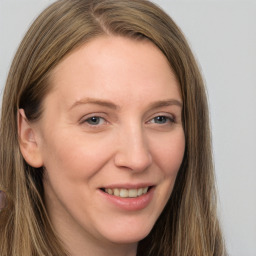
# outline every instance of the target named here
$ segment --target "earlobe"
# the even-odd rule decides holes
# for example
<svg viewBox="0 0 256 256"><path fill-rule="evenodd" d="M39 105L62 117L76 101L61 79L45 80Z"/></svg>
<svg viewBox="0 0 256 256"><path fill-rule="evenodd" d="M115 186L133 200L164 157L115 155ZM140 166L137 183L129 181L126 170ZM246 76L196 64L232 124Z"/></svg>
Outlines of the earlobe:
<svg viewBox="0 0 256 256"><path fill-rule="evenodd" d="M24 109L19 109L18 114L17 120L18 122L18 126L19 144L20 150L25 160L29 165L33 167L38 168L43 166L43 163L41 154L37 139L36 138L35 130L34 129L27 119L25 113Z"/></svg>

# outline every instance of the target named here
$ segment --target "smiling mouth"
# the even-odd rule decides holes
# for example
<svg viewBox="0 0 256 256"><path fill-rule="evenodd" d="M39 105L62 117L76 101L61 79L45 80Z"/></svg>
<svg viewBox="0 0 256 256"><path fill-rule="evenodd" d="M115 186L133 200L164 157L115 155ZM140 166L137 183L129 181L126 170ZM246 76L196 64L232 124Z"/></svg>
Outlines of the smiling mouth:
<svg viewBox="0 0 256 256"><path fill-rule="evenodd" d="M111 195L123 198L135 198L143 195L147 193L151 188L152 187L145 187L143 188L134 189L116 188L101 188L102 191L110 195Z"/></svg>

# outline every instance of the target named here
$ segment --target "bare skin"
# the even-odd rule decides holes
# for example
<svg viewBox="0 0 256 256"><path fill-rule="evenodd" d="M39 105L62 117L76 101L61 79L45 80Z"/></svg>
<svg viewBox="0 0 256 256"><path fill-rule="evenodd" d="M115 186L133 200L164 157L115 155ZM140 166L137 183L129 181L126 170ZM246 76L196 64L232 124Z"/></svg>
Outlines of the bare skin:
<svg viewBox="0 0 256 256"><path fill-rule="evenodd" d="M170 197L184 153L185 141L181 118L182 108L182 101L177 80L165 57L158 48L148 41L134 41L123 37L106 36L95 39L76 50L64 59L53 71L50 81L53 88L44 101L44 110L42 118L32 125L27 122L24 112L20 111L20 133L24 144L21 148L26 161L33 166L44 166L45 170L44 185L47 208L50 218L57 233L72 256L107 256L111 255L122 256L135 256L138 242L148 235ZM145 194L141 195L142 188L146 189ZM127 199L127 193L133 196ZM115 191L116 195L109 195Z"/></svg>

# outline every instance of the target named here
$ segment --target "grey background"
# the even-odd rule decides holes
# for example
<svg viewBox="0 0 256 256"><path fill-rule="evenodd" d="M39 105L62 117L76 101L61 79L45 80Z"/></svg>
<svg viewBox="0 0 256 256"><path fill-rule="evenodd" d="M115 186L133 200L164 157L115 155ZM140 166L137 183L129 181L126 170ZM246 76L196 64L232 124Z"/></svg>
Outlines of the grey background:
<svg viewBox="0 0 256 256"><path fill-rule="evenodd" d="M228 249L231 256L256 256L256 127L256 4L254 0L249 1L204 0L182 0L178 1L168 0L155 0L155 2L165 9L183 30L191 46L200 65L207 85L210 107L214 154L220 206L219 211ZM54 1L46 0L0 0L0 87L1 95L12 58L18 45L29 25L42 9Z"/></svg>

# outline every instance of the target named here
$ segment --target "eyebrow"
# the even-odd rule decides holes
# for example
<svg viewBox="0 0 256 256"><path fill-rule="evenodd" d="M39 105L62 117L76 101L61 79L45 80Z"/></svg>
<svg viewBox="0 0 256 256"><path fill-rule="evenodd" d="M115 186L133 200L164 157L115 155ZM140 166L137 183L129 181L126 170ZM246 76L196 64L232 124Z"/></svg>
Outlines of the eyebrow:
<svg viewBox="0 0 256 256"><path fill-rule="evenodd" d="M151 109L163 107L175 105L182 108L183 106L182 102L178 100L174 99L165 99L167 100L163 100L155 102L151 104L150 103L150 107Z"/></svg>
<svg viewBox="0 0 256 256"><path fill-rule="evenodd" d="M111 109L117 110L119 107L115 104L109 101L93 98L85 98L80 100L79 100L74 103L70 108L71 109L77 106L87 104L94 104L110 108Z"/></svg>
<svg viewBox="0 0 256 256"><path fill-rule="evenodd" d="M70 110L75 107L80 105L89 104L94 104L109 108L112 109L117 110L121 109L119 108L121 107L115 104L110 101L100 99L92 98L85 98L75 102L70 108ZM151 109L169 106L175 105L182 108L183 105L182 102L176 99L165 99L167 100L163 100L151 103L148 108Z"/></svg>

